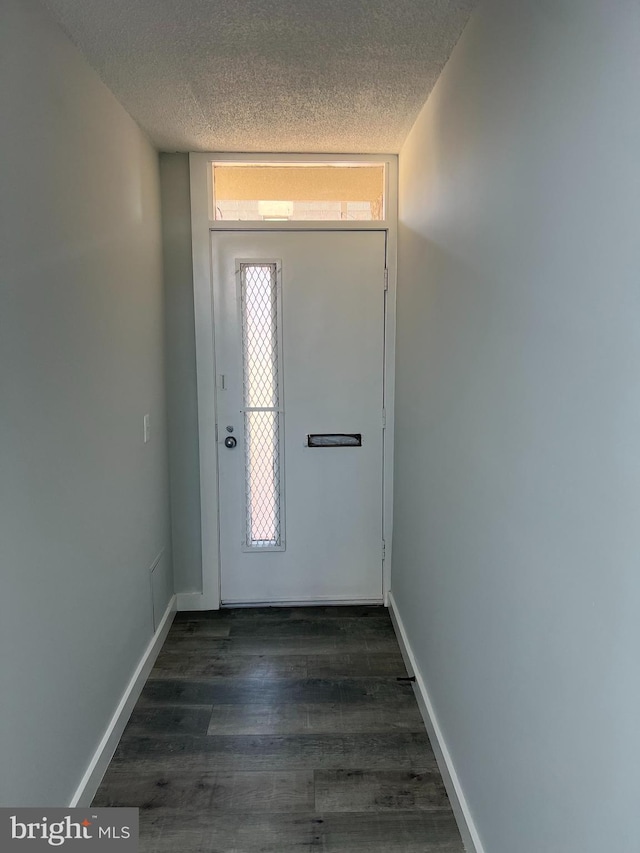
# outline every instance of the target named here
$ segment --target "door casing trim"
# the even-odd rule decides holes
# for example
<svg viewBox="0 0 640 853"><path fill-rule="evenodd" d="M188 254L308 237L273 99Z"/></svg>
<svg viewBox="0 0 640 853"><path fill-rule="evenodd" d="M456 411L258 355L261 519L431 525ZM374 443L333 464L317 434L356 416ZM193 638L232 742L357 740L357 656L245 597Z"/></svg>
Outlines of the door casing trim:
<svg viewBox="0 0 640 853"><path fill-rule="evenodd" d="M383 459L383 517L382 524L385 555L383 562L383 601L387 605L391 582L393 515L393 468L397 263L398 155L375 155L190 153L191 219L197 381L202 563L202 590L178 594L178 610L218 610L221 605L216 422L216 372L214 342L213 287L210 232L223 230L236 231L386 231L386 267L388 271L385 310L384 349L384 410L386 414ZM217 222L210 219L211 163L225 160L239 162L340 162L385 162L386 220L371 222L329 222L325 223L279 222ZM250 602L255 607L263 602Z"/></svg>

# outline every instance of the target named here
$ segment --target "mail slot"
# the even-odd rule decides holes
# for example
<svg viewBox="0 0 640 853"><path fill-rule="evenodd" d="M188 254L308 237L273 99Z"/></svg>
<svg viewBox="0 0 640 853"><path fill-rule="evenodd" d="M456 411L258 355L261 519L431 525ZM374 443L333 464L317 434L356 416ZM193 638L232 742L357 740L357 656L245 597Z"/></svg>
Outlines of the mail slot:
<svg viewBox="0 0 640 853"><path fill-rule="evenodd" d="M361 434L307 434L307 446L311 448L348 447L362 447L362 438Z"/></svg>

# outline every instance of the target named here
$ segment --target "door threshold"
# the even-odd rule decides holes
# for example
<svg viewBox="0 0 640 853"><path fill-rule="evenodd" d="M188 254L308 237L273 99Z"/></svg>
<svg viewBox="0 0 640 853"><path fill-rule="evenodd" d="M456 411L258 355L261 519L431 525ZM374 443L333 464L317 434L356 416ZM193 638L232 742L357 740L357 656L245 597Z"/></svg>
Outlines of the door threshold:
<svg viewBox="0 0 640 853"><path fill-rule="evenodd" d="M241 601L239 600L224 600L220 603L222 608L280 607L328 606L367 605L383 605L384 601L382 597L378 598L331 598L309 599L284 599L272 601L256 600Z"/></svg>

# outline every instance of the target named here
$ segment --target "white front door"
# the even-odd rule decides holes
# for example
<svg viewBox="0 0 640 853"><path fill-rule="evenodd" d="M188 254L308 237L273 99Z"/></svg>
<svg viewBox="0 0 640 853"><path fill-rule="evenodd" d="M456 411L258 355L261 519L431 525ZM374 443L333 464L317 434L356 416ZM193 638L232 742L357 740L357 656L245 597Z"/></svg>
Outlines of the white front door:
<svg viewBox="0 0 640 853"><path fill-rule="evenodd" d="M383 390L385 233L370 231L265 232L212 232L212 254L217 400L221 598L223 603L382 600Z"/></svg>

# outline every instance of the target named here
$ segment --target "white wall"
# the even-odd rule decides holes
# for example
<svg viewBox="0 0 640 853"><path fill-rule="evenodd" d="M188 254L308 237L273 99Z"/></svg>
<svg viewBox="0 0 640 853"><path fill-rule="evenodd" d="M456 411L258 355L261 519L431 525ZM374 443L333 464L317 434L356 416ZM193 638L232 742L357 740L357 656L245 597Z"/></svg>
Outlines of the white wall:
<svg viewBox="0 0 640 853"><path fill-rule="evenodd" d="M640 755L640 197L640 5L634 0L482 0L401 152L396 451L393 592L487 853L634 853L639 849Z"/></svg>
<svg viewBox="0 0 640 853"><path fill-rule="evenodd" d="M198 417L191 226L189 154L163 154L159 155L162 195L162 223L167 349L167 386L173 561L176 592L201 592L203 587L202 566Z"/></svg>
<svg viewBox="0 0 640 853"><path fill-rule="evenodd" d="M139 130L36 0L3 0L0 16L1 135L0 180L0 684L0 805L67 805L154 629L150 567L163 548L155 597L156 609L166 605L170 581L170 551L164 397L162 288L158 157ZM152 440L143 445L142 424L144 412L151 414Z"/></svg>

